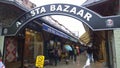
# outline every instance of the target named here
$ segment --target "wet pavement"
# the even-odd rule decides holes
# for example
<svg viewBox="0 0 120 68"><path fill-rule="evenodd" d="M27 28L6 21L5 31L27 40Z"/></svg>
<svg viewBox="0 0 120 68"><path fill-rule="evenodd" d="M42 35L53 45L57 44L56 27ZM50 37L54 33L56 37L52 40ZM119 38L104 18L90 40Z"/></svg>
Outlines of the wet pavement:
<svg viewBox="0 0 120 68"><path fill-rule="evenodd" d="M83 67L86 63L86 59L87 61L85 54L82 54L77 57L77 62L73 62L72 60L69 60L69 64L66 64L62 59L61 63L60 61L57 66L51 65L47 65L43 68L83 68ZM106 67L105 66L104 64L100 62L95 62L97 63L91 63L89 67L85 67L88 68L108 68Z"/></svg>

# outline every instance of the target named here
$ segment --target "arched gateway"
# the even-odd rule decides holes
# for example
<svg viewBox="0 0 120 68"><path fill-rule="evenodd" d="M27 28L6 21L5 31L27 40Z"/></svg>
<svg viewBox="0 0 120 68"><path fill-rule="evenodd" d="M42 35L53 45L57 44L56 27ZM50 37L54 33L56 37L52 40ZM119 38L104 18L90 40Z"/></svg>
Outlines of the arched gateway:
<svg viewBox="0 0 120 68"><path fill-rule="evenodd" d="M39 17L51 15L64 15L72 17L80 21L81 21L90 27L93 31L102 30L110 30L115 29L120 27L120 23L119 22L120 16L115 16L103 17L92 11L84 7L74 5L68 4L48 4L50 5L46 5L38 7L24 14L19 18L9 27L3 27L2 30L2 35L14 35L24 26L29 22Z"/></svg>

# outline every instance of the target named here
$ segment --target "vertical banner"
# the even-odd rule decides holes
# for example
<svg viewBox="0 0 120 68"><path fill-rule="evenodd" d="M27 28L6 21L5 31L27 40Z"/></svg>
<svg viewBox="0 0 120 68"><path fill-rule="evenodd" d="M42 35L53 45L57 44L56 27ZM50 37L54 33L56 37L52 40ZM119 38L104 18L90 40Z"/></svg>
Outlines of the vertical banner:
<svg viewBox="0 0 120 68"><path fill-rule="evenodd" d="M15 38L6 38L5 44L6 46L6 60L7 62L11 62L16 61L17 57L16 54L16 50L17 42Z"/></svg>
<svg viewBox="0 0 120 68"><path fill-rule="evenodd" d="M3 57L3 53L4 43L4 36L0 36L0 50Z"/></svg>

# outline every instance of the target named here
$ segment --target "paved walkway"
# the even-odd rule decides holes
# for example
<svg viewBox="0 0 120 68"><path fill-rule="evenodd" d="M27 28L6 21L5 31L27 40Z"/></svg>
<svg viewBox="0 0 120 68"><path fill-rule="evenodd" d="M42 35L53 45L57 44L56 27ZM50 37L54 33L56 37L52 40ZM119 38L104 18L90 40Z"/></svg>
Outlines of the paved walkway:
<svg viewBox="0 0 120 68"><path fill-rule="evenodd" d="M75 64L71 59L69 62L69 64L65 64L65 62L61 61L60 64L59 62L57 66L48 65L43 68L83 68L83 66L84 66L86 62L86 58L85 54L80 54L82 55L78 56L77 61ZM91 63L89 68L108 68L106 67L102 64L103 63L98 62L94 63Z"/></svg>

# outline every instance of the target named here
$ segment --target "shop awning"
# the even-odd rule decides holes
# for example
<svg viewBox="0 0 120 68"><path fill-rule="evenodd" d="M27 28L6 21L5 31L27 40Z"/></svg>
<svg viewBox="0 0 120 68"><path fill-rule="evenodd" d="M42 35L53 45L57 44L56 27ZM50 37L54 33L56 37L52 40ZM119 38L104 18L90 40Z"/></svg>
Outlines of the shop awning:
<svg viewBox="0 0 120 68"><path fill-rule="evenodd" d="M77 39L76 39L61 31L51 26L44 23L43 22L42 27L43 30L53 34L59 36L70 40L76 42L79 40Z"/></svg>
<svg viewBox="0 0 120 68"><path fill-rule="evenodd" d="M66 34L50 26L44 23L42 24L43 26L42 25L43 29L44 30L51 33L59 36L64 38L68 38L70 37Z"/></svg>
<svg viewBox="0 0 120 68"><path fill-rule="evenodd" d="M90 37L88 32L86 32L78 39L85 44L88 44L86 43L90 42Z"/></svg>

